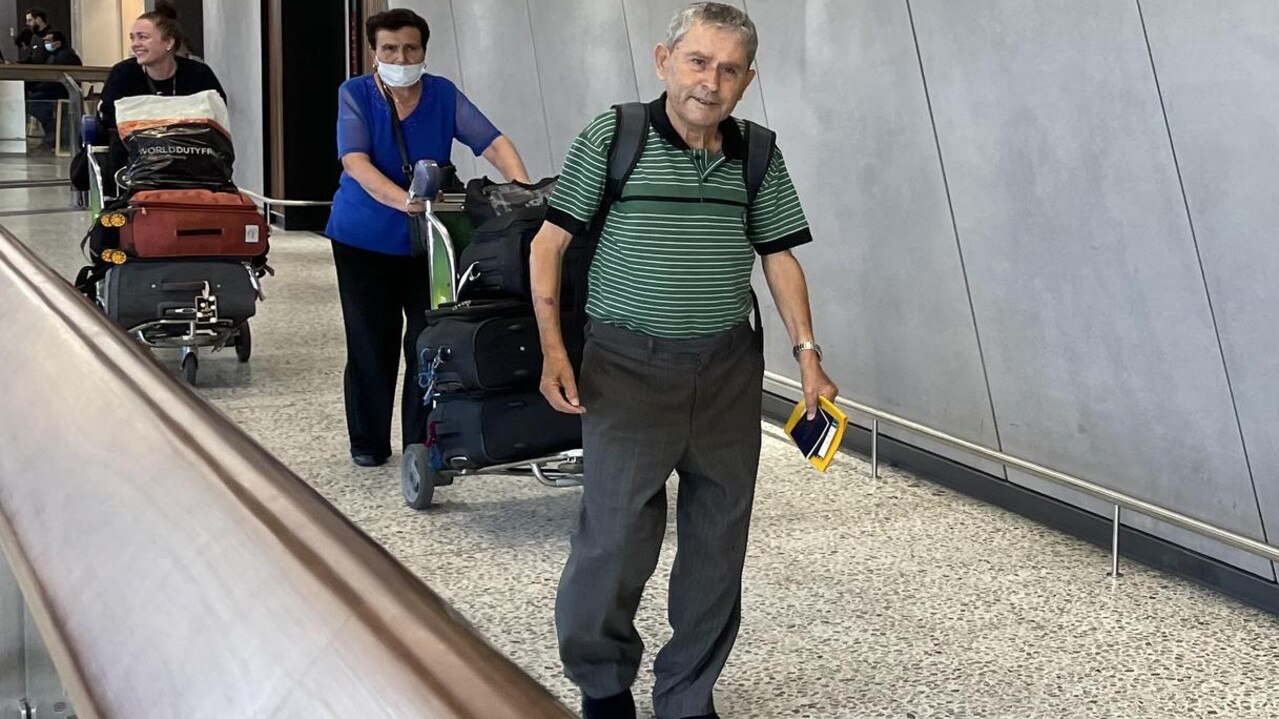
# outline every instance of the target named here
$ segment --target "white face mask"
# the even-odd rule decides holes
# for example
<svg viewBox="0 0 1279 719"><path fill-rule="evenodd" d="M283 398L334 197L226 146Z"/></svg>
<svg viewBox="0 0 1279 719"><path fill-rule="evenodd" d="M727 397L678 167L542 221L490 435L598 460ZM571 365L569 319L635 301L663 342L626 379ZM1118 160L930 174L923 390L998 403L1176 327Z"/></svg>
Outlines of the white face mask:
<svg viewBox="0 0 1279 719"><path fill-rule="evenodd" d="M378 73L385 84L394 87L408 87L418 82L424 71L424 63L404 65L389 64L378 62Z"/></svg>
<svg viewBox="0 0 1279 719"><path fill-rule="evenodd" d="M45 43L44 46L47 52L54 52L55 50L55 46L51 43Z"/></svg>

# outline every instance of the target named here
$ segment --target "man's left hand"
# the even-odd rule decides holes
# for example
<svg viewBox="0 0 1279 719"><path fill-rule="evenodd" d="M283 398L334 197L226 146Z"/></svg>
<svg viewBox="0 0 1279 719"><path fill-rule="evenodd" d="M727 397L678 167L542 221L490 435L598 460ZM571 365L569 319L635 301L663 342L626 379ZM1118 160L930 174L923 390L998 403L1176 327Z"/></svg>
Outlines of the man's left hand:
<svg viewBox="0 0 1279 719"><path fill-rule="evenodd" d="M815 418L819 404L818 397L823 397L833 402L838 394L838 388L822 368L820 361L814 352L803 352L801 356L801 381L803 392L807 419L811 420Z"/></svg>

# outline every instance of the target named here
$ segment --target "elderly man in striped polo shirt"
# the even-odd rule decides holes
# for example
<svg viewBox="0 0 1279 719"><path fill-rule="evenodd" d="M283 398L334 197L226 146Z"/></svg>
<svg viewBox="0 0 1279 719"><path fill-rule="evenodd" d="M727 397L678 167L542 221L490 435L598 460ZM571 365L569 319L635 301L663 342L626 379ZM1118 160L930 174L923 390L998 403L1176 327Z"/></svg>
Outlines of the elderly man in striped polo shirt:
<svg viewBox="0 0 1279 719"><path fill-rule="evenodd" d="M758 34L744 12L721 3L694 3L674 16L666 41L655 48L656 69L667 91L648 106L648 134L640 158L604 220L589 273L588 338L579 384L567 355L560 325L561 262L572 236L586 233L602 206L610 151L619 120L614 110L595 117L570 146L545 224L533 242L531 274L544 354L542 392L558 411L582 414L586 471L579 522L559 589L555 618L566 674L583 690L583 715L589 719L635 717L631 690L644 648L633 621L644 586L655 569L667 522L666 482L672 471L679 473L677 556L670 580L669 617L675 634L656 658L653 698L657 718L716 717L712 690L740 628L741 579L759 457L763 356L750 324L752 267L757 253L799 362L805 399L811 412L819 395L833 400L838 390L822 368L820 350L813 341L805 275L790 249L811 240L808 225L780 152L774 150L753 203L747 202L743 124L730 116L752 79Z"/></svg>

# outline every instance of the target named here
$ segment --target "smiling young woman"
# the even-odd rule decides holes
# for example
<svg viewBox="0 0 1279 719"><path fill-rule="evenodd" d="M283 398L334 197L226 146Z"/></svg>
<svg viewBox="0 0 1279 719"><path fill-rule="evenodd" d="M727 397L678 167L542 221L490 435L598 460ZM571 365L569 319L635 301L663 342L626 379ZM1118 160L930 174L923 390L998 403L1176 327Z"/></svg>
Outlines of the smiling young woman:
<svg viewBox="0 0 1279 719"><path fill-rule="evenodd" d="M105 83L98 109L98 119L110 142L111 149L104 175L108 190L114 191L113 171L127 164L127 153L118 137L115 104L120 98L147 95L188 95L207 90L215 90L225 100L226 94L212 69L203 63L179 56L184 40L176 11L170 3L157 2L156 10L140 15L130 29L130 57L113 66Z"/></svg>

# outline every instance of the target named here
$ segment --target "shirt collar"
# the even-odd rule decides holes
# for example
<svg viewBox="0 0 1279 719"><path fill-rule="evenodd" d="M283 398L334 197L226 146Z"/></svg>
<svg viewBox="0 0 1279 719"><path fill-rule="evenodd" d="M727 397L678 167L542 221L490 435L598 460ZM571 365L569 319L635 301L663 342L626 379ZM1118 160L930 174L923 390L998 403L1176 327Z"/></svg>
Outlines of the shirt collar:
<svg viewBox="0 0 1279 719"><path fill-rule="evenodd" d="M664 139L678 149L687 151L691 149L683 138L677 133L666 112L667 93L662 93L660 97L647 104L650 123ZM743 160L745 152L744 140L740 129L735 119L730 116L721 122L718 127L722 142L722 151L726 159Z"/></svg>

